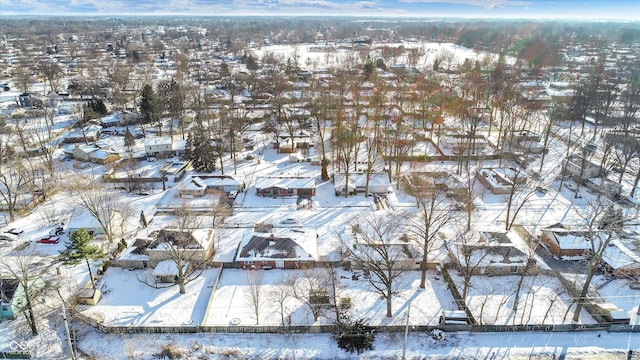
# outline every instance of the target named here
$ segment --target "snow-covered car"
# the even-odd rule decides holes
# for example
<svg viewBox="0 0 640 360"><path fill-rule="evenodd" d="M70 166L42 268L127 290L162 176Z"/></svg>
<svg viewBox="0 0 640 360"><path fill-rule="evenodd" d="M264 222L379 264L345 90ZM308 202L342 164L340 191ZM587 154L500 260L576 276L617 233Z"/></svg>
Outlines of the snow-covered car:
<svg viewBox="0 0 640 360"><path fill-rule="evenodd" d="M288 218L283 220L279 223L284 224L297 224L299 223L298 220L292 218Z"/></svg>
<svg viewBox="0 0 640 360"><path fill-rule="evenodd" d="M17 236L10 233L3 233L5 234L0 234L0 241L13 241L17 240Z"/></svg>

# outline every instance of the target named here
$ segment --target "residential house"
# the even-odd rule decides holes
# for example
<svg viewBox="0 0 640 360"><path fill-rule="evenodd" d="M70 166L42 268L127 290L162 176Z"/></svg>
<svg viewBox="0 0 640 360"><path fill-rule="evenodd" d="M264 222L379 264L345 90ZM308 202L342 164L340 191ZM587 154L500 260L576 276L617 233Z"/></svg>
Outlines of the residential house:
<svg viewBox="0 0 640 360"><path fill-rule="evenodd" d="M396 227L386 234L384 241L377 241L378 237L374 235L369 236L365 238L352 227L345 228L343 232L338 235L342 238L342 242L348 245L347 251L361 254L356 254L355 258L365 259L371 261L391 261L398 268L410 270L414 270L418 269L421 261L418 256L419 252L414 248L418 242L412 241L410 235L404 232L404 227ZM386 248L385 256L389 257L386 259L382 259L382 255L377 251L371 249L381 247ZM363 230L360 231L373 231L373 229Z"/></svg>
<svg viewBox="0 0 640 360"><path fill-rule="evenodd" d="M316 189L315 178L301 177L258 177L255 182L256 194L260 196L280 197L295 196L305 196L307 197L314 196Z"/></svg>
<svg viewBox="0 0 640 360"><path fill-rule="evenodd" d="M334 175L334 184L336 197L337 196L343 195L347 185L349 186L349 193L364 193L367 188L367 173L361 173L349 174L349 179L348 184L346 184L346 175L338 173ZM382 172L380 173L373 173L369 175L369 179L368 190L369 194L386 194L392 191L392 187L388 177L387 173Z"/></svg>
<svg viewBox="0 0 640 360"><path fill-rule="evenodd" d="M98 125L90 125L81 129L77 129L68 133L64 138L63 143L90 143L94 142L98 140L101 132L102 131L102 127Z"/></svg>
<svg viewBox="0 0 640 360"><path fill-rule="evenodd" d="M454 134L445 136L441 141L439 145L446 149L448 149L454 154L479 154L487 148L488 144L486 138L482 135L478 135L472 136L468 134Z"/></svg>
<svg viewBox="0 0 640 360"><path fill-rule="evenodd" d="M518 172L511 168L479 168L476 172L475 177L482 183L484 187L490 190L494 194L509 194L513 189L514 184L527 182L527 176L522 172Z"/></svg>
<svg viewBox="0 0 640 360"><path fill-rule="evenodd" d="M148 239L152 240L147 245L145 252L148 257L148 265L155 268L161 261L175 259L176 253L180 253L182 260L197 264L205 263L210 259L214 252L213 241L213 229L180 230L167 228L152 232L148 234Z"/></svg>
<svg viewBox="0 0 640 360"><path fill-rule="evenodd" d="M14 278L0 277L0 320L6 318L13 318L26 306L25 297L25 292L24 288L20 282ZM38 277L29 280L27 288L32 289L42 289L45 285L44 280Z"/></svg>
<svg viewBox="0 0 640 360"><path fill-rule="evenodd" d="M279 142L277 150L278 153L293 153L297 151L297 144L295 140L288 137Z"/></svg>
<svg viewBox="0 0 640 360"><path fill-rule="evenodd" d="M600 245L601 237L595 232L584 230L573 230L561 224L554 224L543 229L541 235L540 241L557 257L562 258L581 258L587 253L592 251L592 240L594 241L593 248L597 249Z"/></svg>
<svg viewBox="0 0 640 360"><path fill-rule="evenodd" d="M235 261L244 269L269 269L273 268L288 269L297 269L313 267L318 260L317 241L317 234L310 231L297 228L292 228L271 232L252 232L245 235L239 245L238 251L235 257ZM272 227L269 231L273 231Z"/></svg>
<svg viewBox="0 0 640 360"><path fill-rule="evenodd" d="M98 146L92 144L90 145L82 145L76 144L74 148L71 153L72 158L76 160L83 161L92 162L100 164L107 164L115 162L120 160L120 155L116 152L112 150L99 148Z"/></svg>
<svg viewBox="0 0 640 360"><path fill-rule="evenodd" d="M159 158L163 158L173 154L173 142L171 136L166 136L164 137L149 137L144 140L145 151L147 158L154 157Z"/></svg>
<svg viewBox="0 0 640 360"><path fill-rule="evenodd" d="M76 207L73 212L69 220L67 225L67 229L68 233L78 230L82 228L86 229L90 234L98 235L102 235L106 234L99 222L89 211L82 207ZM112 224L118 224L122 219L121 215L116 210Z"/></svg>
<svg viewBox="0 0 640 360"><path fill-rule="evenodd" d="M460 202L466 202L468 197L468 185L456 176L450 173L434 171L435 172L417 172L421 177L433 179L432 184L446 193L447 197L449 197ZM415 187L415 184L411 185Z"/></svg>
<svg viewBox="0 0 640 360"><path fill-rule="evenodd" d="M510 153L521 152L527 154L540 154L544 149L544 145L540 144L541 136L528 130L520 130L518 131L512 131L505 136L504 147L505 152L512 152Z"/></svg>
<svg viewBox="0 0 640 360"><path fill-rule="evenodd" d="M570 175L578 182L582 182L588 179L596 177L601 174L601 167L589 161L581 155L577 154L572 154L562 161L562 165L563 173Z"/></svg>
<svg viewBox="0 0 640 360"><path fill-rule="evenodd" d="M601 258L601 265L604 271L617 278L638 278L640 275L640 255L633 251L619 239L611 239Z"/></svg>
<svg viewBox="0 0 640 360"><path fill-rule="evenodd" d="M525 242L521 239L517 233L513 231L480 231L477 241L467 244L463 244L451 243L448 248L450 258L462 267L469 267L473 274L498 275L528 274L537 271L537 262L533 257L528 255L529 249Z"/></svg>

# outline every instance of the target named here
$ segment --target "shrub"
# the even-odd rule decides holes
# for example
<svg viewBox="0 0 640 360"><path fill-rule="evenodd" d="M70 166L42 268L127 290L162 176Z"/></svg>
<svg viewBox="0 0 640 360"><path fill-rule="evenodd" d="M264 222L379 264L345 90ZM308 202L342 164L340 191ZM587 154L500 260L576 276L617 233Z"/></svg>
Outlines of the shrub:
<svg viewBox="0 0 640 360"><path fill-rule="evenodd" d="M342 349L351 353L356 352L359 354L366 350L372 350L375 337L374 329L366 325L364 319L351 320L346 314L341 314L337 322L337 333L334 335L338 346Z"/></svg>
<svg viewBox="0 0 640 360"><path fill-rule="evenodd" d="M339 306L341 310L347 310L351 308L352 306L352 301L350 297L342 297L339 302Z"/></svg>
<svg viewBox="0 0 640 360"><path fill-rule="evenodd" d="M156 357L162 359L170 359L170 360L183 358L185 355L185 351L177 346L175 343L168 343L170 344L163 345L160 353L157 354Z"/></svg>
<svg viewBox="0 0 640 360"><path fill-rule="evenodd" d="M443 330L439 329L433 329L429 334L434 341L438 342L442 342L446 341L446 334Z"/></svg>

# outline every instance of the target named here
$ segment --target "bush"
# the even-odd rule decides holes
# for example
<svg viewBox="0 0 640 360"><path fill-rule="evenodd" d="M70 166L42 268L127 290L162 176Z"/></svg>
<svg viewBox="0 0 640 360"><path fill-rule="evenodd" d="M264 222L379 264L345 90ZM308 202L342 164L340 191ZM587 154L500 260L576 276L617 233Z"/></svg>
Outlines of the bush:
<svg viewBox="0 0 640 360"><path fill-rule="evenodd" d="M170 360L183 358L185 356L185 352L183 349L176 347L178 346L174 343L168 343L170 344L163 345L160 353L155 355L157 358L164 359L170 359Z"/></svg>
<svg viewBox="0 0 640 360"><path fill-rule="evenodd" d="M340 317L337 322L337 331L335 337L338 347L351 353L356 352L359 354L366 350L372 350L375 337L374 329L365 325L365 320L363 319L352 320L348 316L343 314Z"/></svg>
<svg viewBox="0 0 640 360"><path fill-rule="evenodd" d="M352 301L350 297L341 297L339 303L339 308L342 310L347 310L351 308L352 306Z"/></svg>
<svg viewBox="0 0 640 360"><path fill-rule="evenodd" d="M439 329L433 329L429 334L434 341L438 342L442 342L446 341L446 334L443 330Z"/></svg>

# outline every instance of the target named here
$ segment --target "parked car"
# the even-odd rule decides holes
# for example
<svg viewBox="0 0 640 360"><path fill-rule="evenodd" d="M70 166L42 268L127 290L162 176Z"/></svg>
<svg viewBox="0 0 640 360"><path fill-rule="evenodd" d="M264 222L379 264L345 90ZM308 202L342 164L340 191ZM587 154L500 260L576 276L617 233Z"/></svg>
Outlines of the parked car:
<svg viewBox="0 0 640 360"><path fill-rule="evenodd" d="M56 228L51 230L49 233L50 236L57 236L62 235L64 231L63 226L57 226Z"/></svg>
<svg viewBox="0 0 640 360"><path fill-rule="evenodd" d="M281 224L297 224L299 223L298 220L292 218L288 218L281 221Z"/></svg>
<svg viewBox="0 0 640 360"><path fill-rule="evenodd" d="M250 153L246 155L245 154L245 159L250 161L251 160L255 159L255 155Z"/></svg>
<svg viewBox="0 0 640 360"><path fill-rule="evenodd" d="M4 232L7 233L15 235L20 235L25 231L23 230L18 230L14 228L7 230Z"/></svg>
<svg viewBox="0 0 640 360"><path fill-rule="evenodd" d="M237 197L238 193L237 191L230 191L228 195L228 198L231 199L235 199Z"/></svg>
<svg viewBox="0 0 640 360"><path fill-rule="evenodd" d="M46 244L55 244L59 243L59 237L57 236L47 236L37 241L37 243Z"/></svg>
<svg viewBox="0 0 640 360"><path fill-rule="evenodd" d="M0 241L13 241L17 240L17 236L14 235L10 233L6 233L4 234L0 234Z"/></svg>

